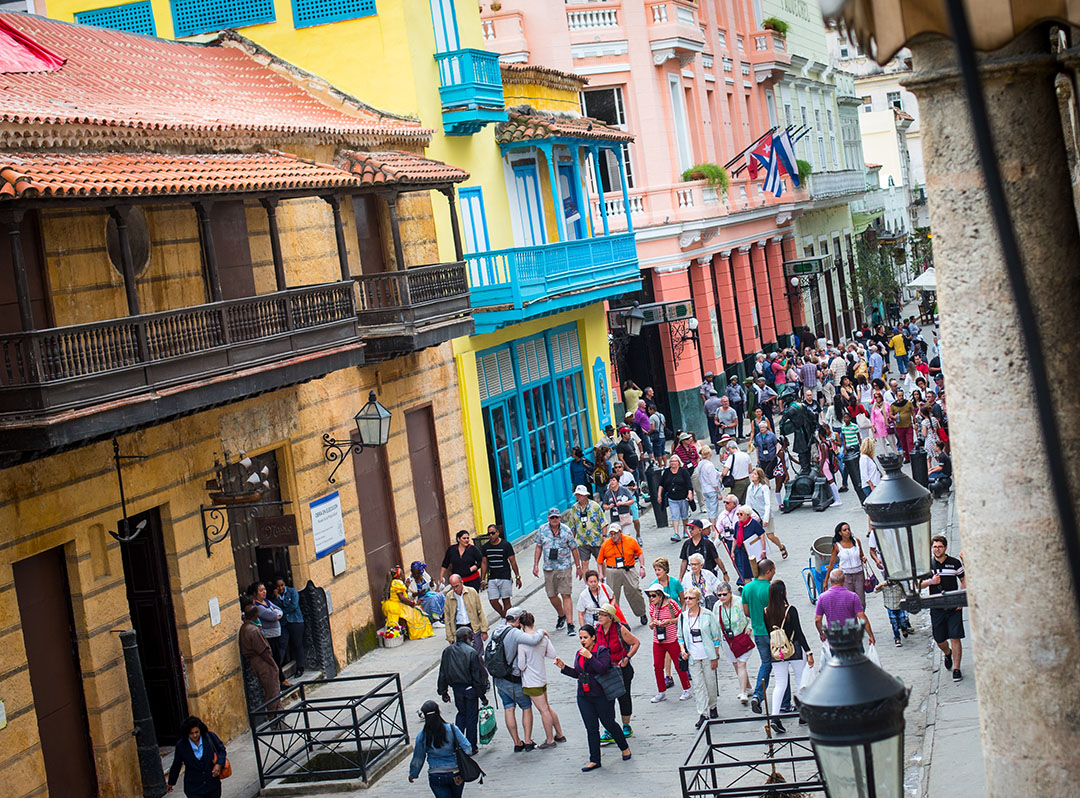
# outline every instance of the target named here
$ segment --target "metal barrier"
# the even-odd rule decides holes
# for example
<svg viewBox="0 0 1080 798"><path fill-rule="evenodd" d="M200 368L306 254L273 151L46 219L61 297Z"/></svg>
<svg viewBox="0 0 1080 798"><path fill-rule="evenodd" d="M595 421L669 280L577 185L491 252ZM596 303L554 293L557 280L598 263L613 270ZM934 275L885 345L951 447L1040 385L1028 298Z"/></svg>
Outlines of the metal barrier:
<svg viewBox="0 0 1080 798"><path fill-rule="evenodd" d="M395 673L303 682L283 692L278 698L287 706L272 710L264 704L249 713L261 788L274 781L293 783L315 782L335 779L359 779L366 782L383 761L391 757L399 745L408 745L409 741L400 675ZM310 695L316 687L319 694Z"/></svg>
<svg viewBox="0 0 1080 798"><path fill-rule="evenodd" d="M826 794L808 737L794 733L798 726L798 713L783 713L775 716L756 716L711 720L703 726L679 772L683 798L756 798L766 796ZM777 717L786 722L789 731L783 735L766 736L763 729L768 717Z"/></svg>

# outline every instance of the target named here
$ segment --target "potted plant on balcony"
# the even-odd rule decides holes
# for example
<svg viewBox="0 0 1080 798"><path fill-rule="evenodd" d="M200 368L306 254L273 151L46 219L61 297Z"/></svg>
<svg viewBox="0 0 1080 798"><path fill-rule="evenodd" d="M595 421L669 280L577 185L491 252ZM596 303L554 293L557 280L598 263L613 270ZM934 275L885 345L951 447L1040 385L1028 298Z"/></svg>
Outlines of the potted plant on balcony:
<svg viewBox="0 0 1080 798"><path fill-rule="evenodd" d="M805 183L807 179L811 174L813 170L812 165L807 161L798 158L796 162L797 163L798 173L800 183Z"/></svg>
<svg viewBox="0 0 1080 798"><path fill-rule="evenodd" d="M763 29L773 31L785 39L789 29L789 24L785 21L774 17L770 17L763 20L762 25Z"/></svg>
<svg viewBox="0 0 1080 798"><path fill-rule="evenodd" d="M500 11L502 7L502 3L498 0L494 0L490 4L490 9L492 12L496 12Z"/></svg>
<svg viewBox="0 0 1080 798"><path fill-rule="evenodd" d="M722 166L712 163L701 163L693 166L683 172L681 176L682 180L686 182L700 180L705 180L708 185L716 188L721 192L727 191L729 183L729 176L727 170Z"/></svg>

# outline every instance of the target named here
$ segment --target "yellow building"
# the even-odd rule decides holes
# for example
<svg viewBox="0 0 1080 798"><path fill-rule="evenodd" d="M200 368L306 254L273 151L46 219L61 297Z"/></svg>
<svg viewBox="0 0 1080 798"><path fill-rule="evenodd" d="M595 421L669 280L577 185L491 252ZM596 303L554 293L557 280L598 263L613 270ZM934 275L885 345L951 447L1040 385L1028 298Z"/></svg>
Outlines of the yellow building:
<svg viewBox="0 0 1080 798"><path fill-rule="evenodd" d="M374 644L387 572L395 564L440 559L453 530L473 519L465 444L455 432L464 425L451 340L473 331L465 264L459 252L440 264L431 200L445 202L466 173L421 155L432 134L416 121L375 110L231 33L212 46L195 46L13 14L0 16L31 40L0 92L0 523L0 586L9 597L0 610L0 695L6 716L0 772L5 795L142 795L119 630L135 627L159 743L175 742L177 721L195 713L224 739L248 726L239 651L240 591L281 574L301 589L308 647L301 666L329 675ZM351 450L360 433L353 419L373 391L391 414L388 442ZM338 450L325 444L324 434L345 443Z"/></svg>
<svg viewBox="0 0 1080 798"><path fill-rule="evenodd" d="M632 229L610 236L606 215L627 213L618 203L598 201L597 185L606 192L625 187L620 150L631 135L580 116L579 91L586 82L577 76L533 65L500 65L497 54L484 51L478 5L472 0L376 3L370 0L250 0L209 4L191 0L153 0L116 5L115 0L48 0L50 16L161 36L206 38L222 28L234 28L271 51L358 97L437 129L427 154L467 170L471 176L457 187L477 335L454 342L476 530L498 521L512 540L533 531L551 505L566 506L570 499L569 463L573 446L593 446L611 417L606 301L640 289L641 281ZM438 203L434 215L443 260L451 259L451 213Z"/></svg>

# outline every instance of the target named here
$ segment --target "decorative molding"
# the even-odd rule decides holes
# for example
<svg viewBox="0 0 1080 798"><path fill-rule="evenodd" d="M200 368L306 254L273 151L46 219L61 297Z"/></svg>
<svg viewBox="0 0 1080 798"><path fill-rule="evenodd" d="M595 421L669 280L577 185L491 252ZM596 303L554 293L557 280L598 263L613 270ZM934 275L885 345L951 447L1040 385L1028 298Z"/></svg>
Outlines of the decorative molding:
<svg viewBox="0 0 1080 798"><path fill-rule="evenodd" d="M692 261L688 260L667 265L654 267L654 272L662 274L676 273L688 271Z"/></svg>
<svg viewBox="0 0 1080 798"><path fill-rule="evenodd" d="M791 219L791 213L781 213L776 216L775 225L779 226L783 225Z"/></svg>
<svg viewBox="0 0 1080 798"><path fill-rule="evenodd" d="M776 235L769 238L769 242L780 243L784 237L783 235Z"/></svg>
<svg viewBox="0 0 1080 798"><path fill-rule="evenodd" d="M702 231L698 230L694 231L688 231L679 235L679 246L684 249L690 246L694 243L702 240Z"/></svg>
<svg viewBox="0 0 1080 798"><path fill-rule="evenodd" d="M732 253L732 249L723 249L725 250L720 250L719 254L724 258L729 258Z"/></svg>
<svg viewBox="0 0 1080 798"><path fill-rule="evenodd" d="M752 246L752 244L748 244L743 246L738 247L738 251L740 252L744 252L748 253L750 250Z"/></svg>
<svg viewBox="0 0 1080 798"><path fill-rule="evenodd" d="M609 64L585 67L581 67L574 70L575 74L583 76L626 72L630 71L630 63L619 63L617 64Z"/></svg>
<svg viewBox="0 0 1080 798"><path fill-rule="evenodd" d="M697 258L697 262L699 266L704 267L710 267L712 260L711 256Z"/></svg>
<svg viewBox="0 0 1080 798"><path fill-rule="evenodd" d="M605 56L614 56L628 54L628 40L615 40L617 41L594 42L571 45L571 58L581 59Z"/></svg>

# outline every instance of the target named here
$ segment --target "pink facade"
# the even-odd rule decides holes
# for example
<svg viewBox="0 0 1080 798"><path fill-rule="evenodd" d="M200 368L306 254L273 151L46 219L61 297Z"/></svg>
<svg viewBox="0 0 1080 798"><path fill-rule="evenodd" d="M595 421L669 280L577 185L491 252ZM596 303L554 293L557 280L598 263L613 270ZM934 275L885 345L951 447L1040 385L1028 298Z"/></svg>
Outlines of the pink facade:
<svg viewBox="0 0 1080 798"><path fill-rule="evenodd" d="M781 36L754 28L751 0L688 0L568 2L561 0L504 0L498 13L485 6L483 17L486 46L510 60L538 63L586 76L590 82L582 98L585 112L636 131L629 155L630 204L641 269L649 274L654 301L693 298L699 323L700 359L690 344L677 364L672 363L668 335L661 334L668 394L697 389L703 368L719 374L793 332L782 261L793 254L793 219L805 194L788 189L779 200L762 191L762 177L751 182L744 171L724 192L702 181L682 181L683 169L699 163L726 164L774 124L772 87L790 61ZM626 229L620 194L614 191L604 196L609 208L620 208L611 219L613 230Z"/></svg>

